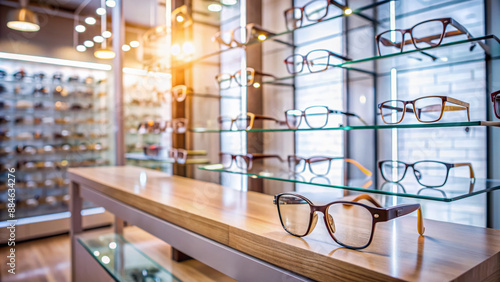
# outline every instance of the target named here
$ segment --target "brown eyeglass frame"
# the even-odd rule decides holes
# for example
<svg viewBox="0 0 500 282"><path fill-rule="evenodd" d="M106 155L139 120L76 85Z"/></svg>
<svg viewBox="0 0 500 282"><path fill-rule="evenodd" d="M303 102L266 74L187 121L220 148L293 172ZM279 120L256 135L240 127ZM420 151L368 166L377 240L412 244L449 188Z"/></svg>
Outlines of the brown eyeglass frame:
<svg viewBox="0 0 500 282"><path fill-rule="evenodd" d="M298 28L302 27L304 16L305 14L305 16L308 21L315 22L319 22L321 21L328 15L330 3L331 4L335 6L343 11L347 11L345 10L349 8L346 6L341 4L336 1L332 0L323 0L328 3L326 7L326 11L324 16L318 19L314 20L309 19L307 15L305 13L305 7L310 4L317 1L321 1L319 0L313 0L300 7L292 7L284 11L285 23L287 30L291 29L288 29L287 14L289 11L300 10L301 12L300 22L300 26Z"/></svg>
<svg viewBox="0 0 500 282"><path fill-rule="evenodd" d="M427 42L431 47L435 47L440 45L444 37L448 37L465 34L469 40L474 38L466 28L452 18L437 18L439 19L434 19L423 21L419 23L408 29L404 29L387 30L383 32L376 35L375 38L377 43L377 47L378 55L381 56L380 44L383 44L385 46L392 46L396 47L401 50L400 52L402 53L405 45L413 44L416 49L419 50L426 49L417 47L417 42ZM412 33L413 29L418 26L425 23L431 22L434 21L439 21L443 23L443 32L440 34L427 36L427 37L415 39ZM390 32L401 32L402 36L402 42L396 43L389 41L382 37L382 35ZM454 31L446 32L446 28L450 24L458 30ZM439 43L432 43L429 41L440 38ZM481 47L485 50L487 48L482 42L478 42ZM405 35L408 33L410 36L411 40L405 40ZM475 46L474 41L470 49L471 51Z"/></svg>
<svg viewBox="0 0 500 282"><path fill-rule="evenodd" d="M239 157L246 161L247 167L245 168L238 167L238 168L251 170L253 166L253 161L259 159L271 158L275 158L279 160L280 162L284 162L284 161L279 155L271 154L253 153L249 153L245 155L237 154L236 155L228 153L221 153L223 152L219 153L221 161L222 161L222 156L226 155L231 156L231 164L228 166L223 167L226 168L230 168L235 160Z"/></svg>
<svg viewBox="0 0 500 282"><path fill-rule="evenodd" d="M460 111L466 109L467 113L468 120L470 123L470 114L469 103L464 102L447 96L426 96L413 100L409 101L399 100L391 100L383 102L377 105L380 110L380 114L384 123L389 124L398 124L402 122L405 116L406 111L414 112L418 121L424 123L430 123L439 121L443 116L444 111ZM440 98L442 101L440 118L432 121L424 121L420 120L420 116L422 112L422 109L417 109L415 106L415 102L427 98ZM383 108L391 109L394 110L403 111L403 113L400 120L396 123L388 122L384 119ZM384 105L392 102L401 102L404 104L403 108L395 107L388 105ZM446 102L452 103L460 106L445 106ZM407 105L412 103L413 109L408 109Z"/></svg>
<svg viewBox="0 0 500 282"><path fill-rule="evenodd" d="M498 97L500 93L500 89L499 91L494 91L496 92L491 93L491 98L493 105L494 113L497 118L500 119L500 109L497 109L495 101L495 99L500 100L500 98L497 98L497 95Z"/></svg>
<svg viewBox="0 0 500 282"><path fill-rule="evenodd" d="M248 44L254 38L258 38L258 36L263 35L267 37L275 35L275 33L269 31L254 23L249 23L244 27L237 27L229 31L219 31L214 35L213 40L218 42L219 44L224 45L231 48L236 47L242 47ZM244 29L246 30L246 38L245 43L240 42L240 40L235 38L234 34L237 29ZM223 41L221 35L223 33L230 33L231 39L229 43Z"/></svg>
<svg viewBox="0 0 500 282"><path fill-rule="evenodd" d="M275 195L273 202L277 207L280 221L284 230L291 235L298 237L303 237L309 235L316 225L318 217L316 212L321 212L325 216L323 216L328 232L334 241L340 245L352 249L363 249L370 245L372 241L376 224L379 222L385 222L411 213L417 210L417 231L422 237L425 231L425 230L421 208L420 204L407 204L399 205L387 208L383 208L373 198L366 194L362 194L350 201L345 201L343 200L331 202L325 205L318 206L313 204L310 200L300 194L287 192ZM362 246L350 246L338 241L331 229L328 221L332 216L328 217L328 208L334 204L343 204L347 208L353 205L356 205L367 209L372 216L372 223L370 237L366 245ZM295 234L289 231L285 226L282 219L279 202L282 196L292 196L300 198L310 206L310 212L309 225L305 234ZM375 205L375 207L370 206L357 202L364 199ZM297 202L289 204L303 204L303 202Z"/></svg>
<svg viewBox="0 0 500 282"><path fill-rule="evenodd" d="M228 73L221 73L216 75L215 78L219 87L221 90L225 90L231 88L231 84L232 80L236 81L237 84L241 87L243 86L241 82L236 79L236 76L239 72L241 78L242 74L242 70L238 70L233 74L232 75ZM246 82L248 83L244 86L250 86L253 84L256 75L272 77L272 78L277 79L277 77L272 74L265 73L257 71L253 68L247 66L246 71L250 71L252 78L252 79ZM228 87L221 88L221 81L218 79L223 75L228 75L229 77L229 83Z"/></svg>

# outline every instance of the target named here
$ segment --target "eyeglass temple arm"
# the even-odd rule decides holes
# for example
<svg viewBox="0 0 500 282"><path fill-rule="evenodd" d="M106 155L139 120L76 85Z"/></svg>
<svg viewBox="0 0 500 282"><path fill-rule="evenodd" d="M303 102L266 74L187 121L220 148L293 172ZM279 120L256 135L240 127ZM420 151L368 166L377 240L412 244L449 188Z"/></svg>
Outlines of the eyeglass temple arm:
<svg viewBox="0 0 500 282"><path fill-rule="evenodd" d="M353 60L349 58L333 52L329 51L328 52L329 54L333 56L341 59L345 61L351 61Z"/></svg>
<svg viewBox="0 0 500 282"><path fill-rule="evenodd" d="M452 18L450 18L450 24L466 35L468 39L473 39L474 37L466 28ZM477 41L477 42L481 47L488 55L490 54L490 50L488 46L481 41ZM475 46L475 42L471 42L470 52L471 51L472 51Z"/></svg>
<svg viewBox="0 0 500 282"><path fill-rule="evenodd" d="M470 163L457 163L453 165L453 167L457 167L468 166L470 171L470 175L471 179L475 179L475 176L474 171L472 167L472 164Z"/></svg>
<svg viewBox="0 0 500 282"><path fill-rule="evenodd" d="M330 113L335 113L342 114L348 116L352 116L358 118L364 125L368 125L361 117L356 114L352 113L339 111L333 110L331 110Z"/></svg>
<svg viewBox="0 0 500 282"><path fill-rule="evenodd" d="M255 159L272 158L276 158L280 160L281 162L285 162L284 161L279 155L266 154L258 153L254 153L252 154L248 154L252 157L251 158Z"/></svg>
<svg viewBox="0 0 500 282"><path fill-rule="evenodd" d="M346 6L341 4L334 0L330 0L329 2L331 2L329 3L343 10L344 12L348 7Z"/></svg>
<svg viewBox="0 0 500 282"><path fill-rule="evenodd" d="M385 216L381 215L381 221L387 221L412 213L413 211L417 211L417 230L420 235L423 236L425 229L422 212L420 204L411 204L407 205L399 205L385 209L384 209L386 213Z"/></svg>
<svg viewBox="0 0 500 282"><path fill-rule="evenodd" d="M264 73L259 71L255 71L255 75L256 74L263 76L267 76L277 79L277 77L275 75L267 73Z"/></svg>
<svg viewBox="0 0 500 282"><path fill-rule="evenodd" d="M347 158L345 158L345 161L354 165L364 173L364 174L368 176L372 176L373 174L370 170L365 167L355 160Z"/></svg>
<svg viewBox="0 0 500 282"><path fill-rule="evenodd" d="M375 207L382 208L382 207L377 200L372 197L368 194L360 194L351 199L351 197L344 197L344 199L354 202L360 202L361 200L365 200L369 202L375 206ZM344 207L346 208L350 208L353 206L351 205L345 205L344 203Z"/></svg>
<svg viewBox="0 0 500 282"><path fill-rule="evenodd" d="M255 119L259 119L268 120L274 121L280 124L281 125L285 125L287 124L286 121L281 121L275 118L269 116L261 115L255 115Z"/></svg>

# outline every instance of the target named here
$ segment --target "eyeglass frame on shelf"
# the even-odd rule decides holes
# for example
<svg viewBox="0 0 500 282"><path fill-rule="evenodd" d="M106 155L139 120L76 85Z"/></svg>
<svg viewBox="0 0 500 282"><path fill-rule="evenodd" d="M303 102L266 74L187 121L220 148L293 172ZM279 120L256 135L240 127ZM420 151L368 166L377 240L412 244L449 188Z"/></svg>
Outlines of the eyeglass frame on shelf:
<svg viewBox="0 0 500 282"><path fill-rule="evenodd" d="M314 156L313 157L305 158L298 156L294 155L290 155L287 157L288 167L289 171L295 174L303 173L306 169L307 164L309 167L309 171L313 174L317 176L323 176L327 175L330 171L331 167L331 162L334 160L343 160L348 163L355 165L362 173L369 177L374 174L368 169L355 160L349 158L339 157ZM324 174L319 174L314 172L311 167L311 163L316 162L322 162L324 161L328 161L328 171ZM302 171L296 171L291 169L291 163L293 165L292 158L299 159L299 162L303 160L304 164Z"/></svg>
<svg viewBox="0 0 500 282"><path fill-rule="evenodd" d="M491 100L493 104L493 108L495 116L499 119L500 119L500 108L497 109L497 107L495 101L496 100L500 100L500 90L499 90L490 94L491 96Z"/></svg>
<svg viewBox="0 0 500 282"><path fill-rule="evenodd" d="M443 115L445 111L460 111L465 109L467 112L468 121L470 122L470 107L469 103L461 101L457 99L451 97L445 96L426 96L415 99L407 101L401 100L389 100L378 104L377 106L380 110L380 114L384 123L389 124L398 124L402 122L405 116L406 111L414 112L418 121L424 123L429 123L436 122L442 119ZM427 98L439 98L442 100L440 117L438 119L431 121L424 121L420 120L420 116L422 112L421 109L417 109L415 106L415 102ZM390 122L387 122L384 118L383 108L394 110L403 111L401 118L398 122L394 123ZM396 107L384 105L384 104L393 102L401 102L404 104L403 108ZM459 105L459 107L453 106L445 106L446 102L449 102L454 104ZM413 105L413 109L408 109L406 105L411 104ZM392 113L387 115L393 115Z"/></svg>
<svg viewBox="0 0 500 282"><path fill-rule="evenodd" d="M234 162L235 163L236 162L236 158L242 158L245 162L247 164L247 168L239 167L237 164L237 168L251 170L253 167L253 161L259 159L271 158L275 158L279 160L280 162L284 162L284 161L279 155L273 154L252 153L244 154L246 155L240 154L236 154L226 153L220 152L219 154L221 162L221 163L225 169L231 168ZM231 157L231 163L229 166L225 166L222 162L222 158L225 154Z"/></svg>
<svg viewBox="0 0 500 282"><path fill-rule="evenodd" d="M263 115L259 115L248 112L246 114L247 120L246 118L247 121L249 116L250 118L250 124L244 129L242 129L238 128L237 123L236 126L238 131L249 130L251 130L253 127L255 119L266 120L274 121L274 122L279 124L280 125L286 125L286 121L281 121L275 118L269 116ZM234 124L239 120L244 120L243 118L243 114L239 114L235 119L225 116L220 116L217 118L219 125L219 129L223 131L222 126L223 121L222 119L226 118L227 120L231 120L230 127L226 130L231 131L232 131L233 125Z"/></svg>
<svg viewBox="0 0 500 282"><path fill-rule="evenodd" d="M318 19L314 20L310 20L308 16L305 13L305 7L310 4L317 1L322 1L320 0L312 0L305 4L304 6L300 7L296 7L294 6L285 10L284 13L285 23L285 27L290 31L303 26L303 22L304 16L305 15L307 20L311 22L319 22L323 20L328 15L329 9L330 4L331 4L342 10L345 13L346 10L351 10L346 6L341 4L334 0L326 0L324 1L328 2L326 8L325 6L326 11L324 16ZM287 16L287 12L291 11L295 11L293 10L300 10L301 12L300 22L300 26L297 27L293 29L289 29L288 26Z"/></svg>
<svg viewBox="0 0 500 282"><path fill-rule="evenodd" d="M361 117L356 114L342 111L329 109L328 107L324 106L311 106L309 107L308 107L304 110L290 109L285 111L285 121L287 125L290 129L297 129L299 128L302 121L302 117L304 117L304 119L309 127L313 129L317 129L324 128L328 123L328 118L329 114L341 114L343 115L357 117L364 125L368 126L368 125ZM327 109L326 115L327 115L325 124L323 126L319 127L312 127L307 120L305 112L309 109L315 107L323 107ZM288 121L288 114L286 114L290 111L299 111L301 112L300 119L298 123L297 127L290 126L290 124Z"/></svg>
<svg viewBox="0 0 500 282"><path fill-rule="evenodd" d="M316 212L323 213L324 220L329 234L336 243L347 248L354 249L362 249L368 247L372 242L376 224L380 222L385 222L411 213L417 210L417 230L420 236L423 236L425 230L422 213L421 206L420 204L404 204L386 208L381 207L380 204L369 196L359 196L352 201L343 201L345 200L334 201L324 205L315 205L307 198L299 194L290 192L285 192L274 196L273 202L277 207L281 225L286 232L295 237L303 237L309 235L315 228L318 218ZM368 210L372 216L372 223L370 237L366 245L360 246L353 246L347 245L339 241L334 235L328 222L329 218L328 208L335 204L342 204L346 209L353 205L362 207ZM286 228L281 215L280 206L279 202L281 197L286 195L300 198L309 205L310 211L309 224L305 234L295 234L291 232ZM362 199L370 201L375 207L370 206L357 202ZM299 203L290 203L293 204L303 204L303 202Z"/></svg>
<svg viewBox="0 0 500 282"><path fill-rule="evenodd" d="M326 71L329 67L333 67L337 66L335 65L330 64L330 56L332 56L345 61L351 61L353 60L349 58L325 49L316 49L309 52L305 55L297 54L293 54L289 56L283 61L286 64L284 65L288 65L293 64L287 61L291 58L293 59L296 56L300 56L302 59L302 66L300 70L300 71L295 72L290 72L289 68L288 67L286 68L289 73L293 75L295 75L302 72L304 68L303 66L306 64L311 74L312 73L316 73ZM310 54L314 52L318 52L319 51L323 51L328 53L328 61L324 69L316 71L311 70L311 65L314 65L313 64L310 59L309 61L307 58Z"/></svg>
<svg viewBox="0 0 500 282"><path fill-rule="evenodd" d="M412 168L414 172L414 175L420 185L431 188L436 187L441 187L445 185L448 180L451 168L460 167L466 166L469 167L470 177L470 182L475 182L475 176L473 168L471 163L449 163L438 161L428 160L424 160L418 161L410 164L400 161L388 160L378 161L378 166L380 173L382 177L386 182L393 183L398 183L402 181L406 175L408 168ZM437 185L425 185L421 183L419 178L417 177L416 172L417 170L413 167L417 164L422 163L427 163L425 162L439 163L445 165L447 169L446 177L443 184ZM402 176L399 180L395 181L391 179L387 179L383 172L382 165L387 162L405 164L405 170Z"/></svg>

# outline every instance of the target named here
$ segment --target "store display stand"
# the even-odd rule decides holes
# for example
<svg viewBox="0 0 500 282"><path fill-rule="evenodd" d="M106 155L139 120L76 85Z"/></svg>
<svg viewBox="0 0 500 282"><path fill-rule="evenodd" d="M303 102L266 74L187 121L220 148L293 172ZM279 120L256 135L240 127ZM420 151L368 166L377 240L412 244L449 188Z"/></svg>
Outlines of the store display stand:
<svg viewBox="0 0 500 282"><path fill-rule="evenodd" d="M222 186L137 167L107 167L103 168L76 168L69 171L71 182L71 210L73 214L71 231L73 279L79 281L76 275L76 254L82 229L79 213L83 199L88 199L102 206L115 215L163 240L184 253L240 281L292 281L341 279L358 280L416 280L431 281L470 280L479 281L500 279L500 231L429 220L425 221L426 234L422 238L416 231L416 219L412 217L402 217L393 222L377 226L374 242L364 250L358 251L347 249L324 239L326 230L314 232L308 237L298 238L288 234L282 230L271 196L260 193L236 191ZM210 198L199 197L208 186L211 192ZM142 189L139 196L136 189Z"/></svg>

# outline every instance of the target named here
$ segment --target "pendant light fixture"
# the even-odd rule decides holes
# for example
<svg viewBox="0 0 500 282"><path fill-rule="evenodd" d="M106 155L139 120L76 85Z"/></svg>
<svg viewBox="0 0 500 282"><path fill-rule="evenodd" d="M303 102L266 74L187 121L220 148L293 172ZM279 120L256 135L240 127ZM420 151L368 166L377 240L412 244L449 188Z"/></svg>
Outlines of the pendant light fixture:
<svg viewBox="0 0 500 282"><path fill-rule="evenodd" d="M109 48L107 46L107 38L110 38L106 36L101 44L101 48L97 50L94 52L94 56L99 59L112 59L115 57L115 53ZM101 35L111 34L110 32L106 30L107 21L106 14L106 9L105 0L101 0L101 8L99 8L104 10L104 13L99 13L101 16Z"/></svg>
<svg viewBox="0 0 500 282"><path fill-rule="evenodd" d="M36 14L27 8L28 0L19 0L21 8L19 9L9 11L7 18L7 25L10 29L27 32L37 32L40 28L38 19Z"/></svg>

